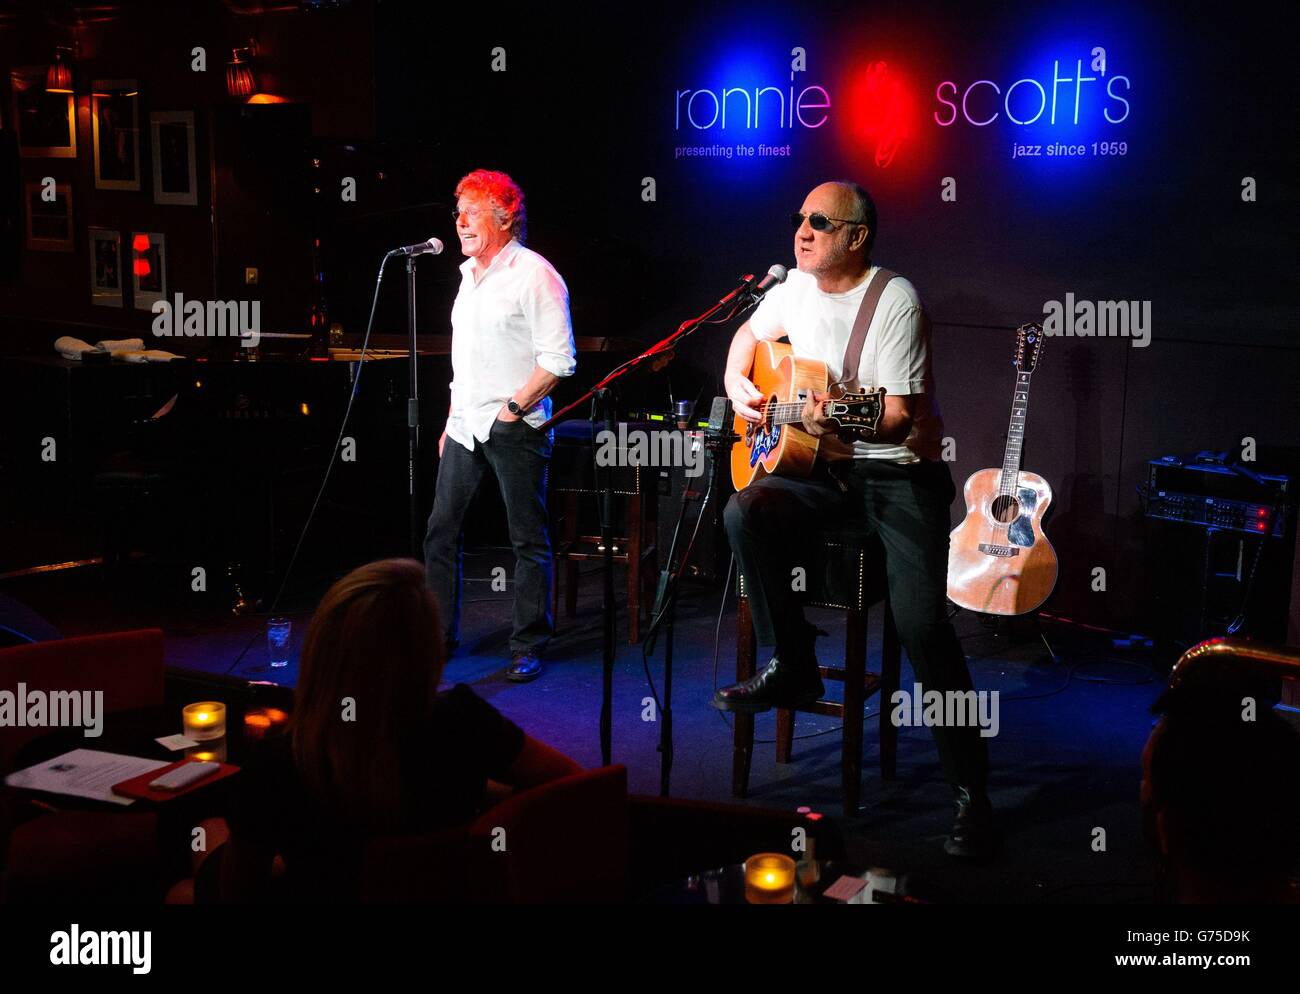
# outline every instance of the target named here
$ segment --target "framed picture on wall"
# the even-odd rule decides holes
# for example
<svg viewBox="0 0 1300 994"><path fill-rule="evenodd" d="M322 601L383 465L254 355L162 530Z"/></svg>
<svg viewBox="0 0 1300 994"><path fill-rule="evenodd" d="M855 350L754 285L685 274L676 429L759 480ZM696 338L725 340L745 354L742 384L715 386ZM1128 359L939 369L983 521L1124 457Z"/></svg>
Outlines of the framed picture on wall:
<svg viewBox="0 0 1300 994"><path fill-rule="evenodd" d="M145 233L137 232L132 234L132 269L133 305L136 309L151 310L153 303L166 299L166 269L165 236L160 233Z"/></svg>
<svg viewBox="0 0 1300 994"><path fill-rule="evenodd" d="M28 182L25 186L25 200L27 220L26 233L26 247L30 250L68 252L73 251L73 219L71 186L67 184L54 184L52 200L49 194L50 187L46 183Z"/></svg>
<svg viewBox="0 0 1300 994"><path fill-rule="evenodd" d="M48 94L45 89L46 67L26 67L13 70L10 75L13 100L13 120L17 135L21 157L38 157L76 158L76 121L74 97L70 94Z"/></svg>
<svg viewBox="0 0 1300 994"><path fill-rule="evenodd" d="M95 188L138 191L140 187L140 128L138 110L138 90L134 80L95 80L92 84L92 104L91 111L94 158Z"/></svg>
<svg viewBox="0 0 1300 994"><path fill-rule="evenodd" d="M154 202L165 205L197 205L197 192L195 150L195 123L193 111L161 111L150 113L151 124Z"/></svg>
<svg viewBox="0 0 1300 994"><path fill-rule="evenodd" d="M123 291L121 245L119 233L115 230L93 227L89 227L88 234L91 280L91 300L94 305L118 307L123 306Z"/></svg>

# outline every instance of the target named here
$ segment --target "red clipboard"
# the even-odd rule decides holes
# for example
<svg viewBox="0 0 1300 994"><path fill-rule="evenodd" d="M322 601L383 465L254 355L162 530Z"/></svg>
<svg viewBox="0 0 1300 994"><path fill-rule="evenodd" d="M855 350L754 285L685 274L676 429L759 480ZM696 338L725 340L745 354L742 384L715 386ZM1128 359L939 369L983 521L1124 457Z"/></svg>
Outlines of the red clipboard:
<svg viewBox="0 0 1300 994"><path fill-rule="evenodd" d="M164 791L150 788L148 784L165 774L187 763L197 761L190 758L186 758L169 765L121 782L112 786L113 793L127 797L157 802L163 802L184 796L191 792L208 786L239 772L240 767L224 763L212 774L179 790Z"/></svg>

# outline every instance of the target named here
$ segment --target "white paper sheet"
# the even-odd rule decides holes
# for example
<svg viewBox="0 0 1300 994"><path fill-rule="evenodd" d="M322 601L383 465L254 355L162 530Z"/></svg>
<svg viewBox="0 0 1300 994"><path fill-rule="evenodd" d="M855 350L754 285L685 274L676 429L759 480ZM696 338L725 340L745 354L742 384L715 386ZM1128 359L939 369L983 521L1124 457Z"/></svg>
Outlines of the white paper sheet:
<svg viewBox="0 0 1300 994"><path fill-rule="evenodd" d="M93 799L125 806L133 803L133 799L120 796L112 792L112 785L170 765L169 761L161 761L85 749L78 749L7 776L4 783L12 787Z"/></svg>
<svg viewBox="0 0 1300 994"><path fill-rule="evenodd" d="M194 748L200 745L200 742L189 738L181 734L174 734L169 736L159 737L154 740L170 751L178 751L182 749Z"/></svg>

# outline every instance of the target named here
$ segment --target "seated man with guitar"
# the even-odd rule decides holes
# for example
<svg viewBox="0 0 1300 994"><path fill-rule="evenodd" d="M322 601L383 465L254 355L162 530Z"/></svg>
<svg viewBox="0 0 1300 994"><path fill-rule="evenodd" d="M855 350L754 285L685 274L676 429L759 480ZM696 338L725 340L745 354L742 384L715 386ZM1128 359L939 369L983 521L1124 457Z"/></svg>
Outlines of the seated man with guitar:
<svg viewBox="0 0 1300 994"><path fill-rule="evenodd" d="M815 653L816 629L805 621L793 578L821 524L849 515L859 516L882 538L894 621L919 683L925 691L968 691L973 687L962 650L948 617L945 597L951 503L956 493L949 468L939 459L943 430L931 365L929 322L911 283L870 261L877 227L876 207L867 191L852 182L832 182L814 188L792 219L797 272L771 291L736 334L729 350L725 382L742 438L733 457L733 478L746 461L755 470L725 509L725 526L746 586L758 640L775 648L770 662L753 679L717 690L712 705L721 710L752 712L809 704L824 693ZM979 860L992 854L993 839L991 808L986 793L988 754L977 727L933 727L943 772L955 790L958 817L944 849L951 855ZM788 338L797 417L784 417L793 405L758 389L751 379L783 335ZM885 390L878 417L836 417L835 393L819 389L817 378L806 374L821 363L828 381L850 391ZM790 454L788 472L764 457ZM880 394L854 394L866 406Z"/></svg>

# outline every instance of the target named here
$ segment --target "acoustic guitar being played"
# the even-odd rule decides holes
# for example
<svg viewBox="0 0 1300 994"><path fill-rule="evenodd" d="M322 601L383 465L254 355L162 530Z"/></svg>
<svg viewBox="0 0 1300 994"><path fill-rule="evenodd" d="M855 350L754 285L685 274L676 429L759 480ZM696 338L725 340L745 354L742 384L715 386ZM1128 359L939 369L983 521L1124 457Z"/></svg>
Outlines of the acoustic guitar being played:
<svg viewBox="0 0 1300 994"><path fill-rule="evenodd" d="M1035 323L1017 328L1017 345L1014 363L1017 371L1010 424L1002 469L984 469L971 475L964 486L966 518L950 535L948 597L953 603L976 612L997 615L1021 615L1037 609L1053 591L1059 569L1056 553L1042 531L1042 519L1053 497L1050 485L1039 475L1019 469L1031 377L1042 352L1042 328Z"/></svg>
<svg viewBox="0 0 1300 994"><path fill-rule="evenodd" d="M795 357L790 345L768 341L758 342L749 378L765 399L752 405L762 414L762 421L756 424L736 414L733 428L738 438L731 450L731 478L737 492L765 475L809 476L819 455L840 458L852 455L845 442L833 435L816 438L802 429L802 415L807 399L815 394L830 394L822 405L822 412L847 438L859 433L869 438L876 430L884 408L885 388L866 389L860 392L846 391L841 384L831 384L827 365L817 360Z"/></svg>

